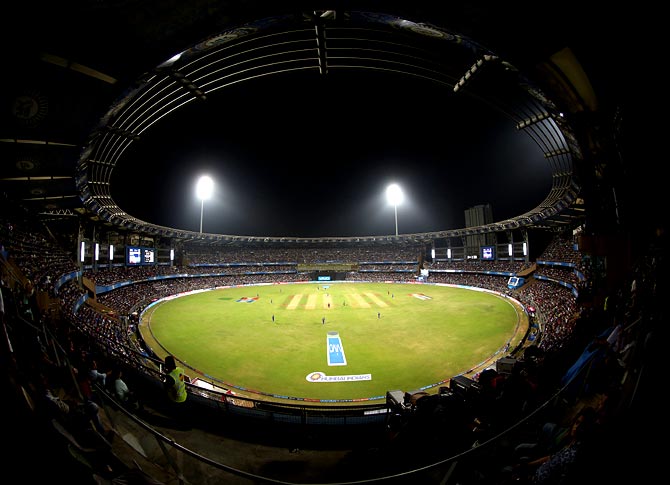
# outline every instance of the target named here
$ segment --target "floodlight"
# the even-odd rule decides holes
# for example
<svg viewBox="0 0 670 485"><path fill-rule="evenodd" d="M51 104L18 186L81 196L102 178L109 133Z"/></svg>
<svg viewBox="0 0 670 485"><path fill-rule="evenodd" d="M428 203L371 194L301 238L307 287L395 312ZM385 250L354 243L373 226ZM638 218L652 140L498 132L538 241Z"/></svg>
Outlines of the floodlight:
<svg viewBox="0 0 670 485"><path fill-rule="evenodd" d="M200 233L202 233L203 220L204 204L204 200L208 199L212 196L214 185L213 181L210 177L205 175L200 178L197 183L196 188L196 195L201 201L200 228Z"/></svg>
<svg viewBox="0 0 670 485"><path fill-rule="evenodd" d="M399 185L395 184L390 184L386 190L387 200L394 206L395 220L395 235L398 236L397 206L403 201L403 193Z"/></svg>

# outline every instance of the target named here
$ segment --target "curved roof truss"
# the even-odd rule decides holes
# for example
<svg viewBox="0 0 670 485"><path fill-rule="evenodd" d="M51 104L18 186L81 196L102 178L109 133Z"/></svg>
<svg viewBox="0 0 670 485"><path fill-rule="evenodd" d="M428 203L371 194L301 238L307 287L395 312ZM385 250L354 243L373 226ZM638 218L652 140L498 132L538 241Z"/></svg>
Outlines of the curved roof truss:
<svg viewBox="0 0 670 485"><path fill-rule="evenodd" d="M572 167L581 157L581 150L570 128L554 103L515 67L471 40L433 25L421 24L389 15L360 12L323 11L268 18L225 31L206 39L166 61L138 80L135 86L113 104L89 138L79 158L76 181L82 203L105 221L124 228L162 236L224 243L273 241L278 242L352 242L385 240L403 242L420 242L443 238L510 230L540 224L570 206L577 198L580 188ZM445 96L470 96L481 99L499 111L519 130L527 134L541 149L552 170L552 188L542 203L515 217L484 226L417 234L342 238L288 238L211 234L204 234L155 225L138 219L123 211L113 199L110 191L112 172L130 145L140 140L146 130L188 104L206 101L208 97L235 84L261 79L271 82L273 76L289 73L298 73L318 79L343 71L374 71L418 78L444 86Z"/></svg>

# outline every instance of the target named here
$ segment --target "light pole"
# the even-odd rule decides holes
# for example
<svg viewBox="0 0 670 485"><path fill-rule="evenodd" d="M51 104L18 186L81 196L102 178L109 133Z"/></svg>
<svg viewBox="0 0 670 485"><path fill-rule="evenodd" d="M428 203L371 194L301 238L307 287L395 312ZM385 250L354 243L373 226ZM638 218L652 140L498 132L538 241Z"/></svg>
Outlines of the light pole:
<svg viewBox="0 0 670 485"><path fill-rule="evenodd" d="M203 220L204 204L204 200L210 198L213 192L213 188L214 184L212 179L207 175L200 177L197 183L196 188L196 195L201 201L200 228L200 233L204 232L203 231Z"/></svg>
<svg viewBox="0 0 670 485"><path fill-rule="evenodd" d="M397 206L402 202L403 198L403 194L401 188L396 184L392 184L388 186L386 191L387 199L394 207L395 219L395 235L398 236Z"/></svg>

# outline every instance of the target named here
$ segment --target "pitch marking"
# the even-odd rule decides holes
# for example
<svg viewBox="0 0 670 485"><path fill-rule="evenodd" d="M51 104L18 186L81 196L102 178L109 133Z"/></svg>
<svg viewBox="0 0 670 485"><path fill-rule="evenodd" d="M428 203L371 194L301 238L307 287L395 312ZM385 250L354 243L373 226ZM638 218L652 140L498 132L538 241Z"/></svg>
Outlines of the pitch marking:
<svg viewBox="0 0 670 485"><path fill-rule="evenodd" d="M289 304L287 305L287 309L296 309L298 306L302 297L302 294L298 294L293 296Z"/></svg>
<svg viewBox="0 0 670 485"><path fill-rule="evenodd" d="M382 307L388 307L387 303L382 300L373 293L369 292L363 293L374 302L377 306Z"/></svg>

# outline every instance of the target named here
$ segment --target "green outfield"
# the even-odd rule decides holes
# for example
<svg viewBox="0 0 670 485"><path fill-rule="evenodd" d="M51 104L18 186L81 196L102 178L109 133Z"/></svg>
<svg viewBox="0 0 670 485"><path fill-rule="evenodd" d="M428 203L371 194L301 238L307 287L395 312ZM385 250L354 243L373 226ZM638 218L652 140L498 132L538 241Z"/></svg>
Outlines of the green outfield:
<svg viewBox="0 0 670 485"><path fill-rule="evenodd" d="M454 376L466 373L499 355L505 344L517 344L527 327L526 314L511 300L491 293L450 286L383 283L314 283L261 285L224 288L187 295L158 303L145 312L140 328L146 343L160 358L171 352L187 366L187 373L231 389L239 394L273 398L282 397L329 401L384 399L388 390L410 391L428 386L432 389Z"/></svg>

